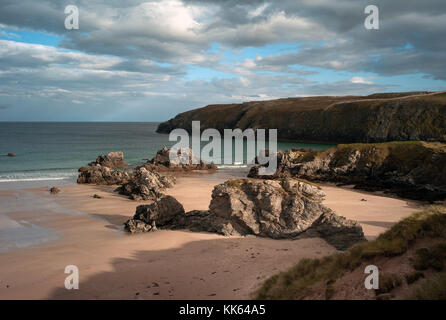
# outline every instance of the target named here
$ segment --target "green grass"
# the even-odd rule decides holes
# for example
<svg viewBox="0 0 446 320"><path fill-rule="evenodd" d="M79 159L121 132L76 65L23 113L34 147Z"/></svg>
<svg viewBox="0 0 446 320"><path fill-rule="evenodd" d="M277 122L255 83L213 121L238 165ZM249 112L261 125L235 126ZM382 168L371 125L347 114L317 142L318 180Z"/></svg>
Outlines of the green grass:
<svg viewBox="0 0 446 320"><path fill-rule="evenodd" d="M432 279L426 280L422 282L418 285L413 288L411 294L406 297L407 299L416 300L446 300L446 271L436 274Z"/></svg>
<svg viewBox="0 0 446 320"><path fill-rule="evenodd" d="M256 299L298 299L305 296L311 292L311 286L320 283L331 284L346 273L355 269L365 262L377 257L391 257L400 255L406 252L415 241L422 238L446 238L446 206L431 206L425 210L415 213L409 217L402 220L396 224L389 230L382 234L374 241L358 243L347 251L342 253L338 253L318 259L304 259L287 271L277 274L266 280L255 294ZM329 292L330 296L334 292Z"/></svg>
<svg viewBox="0 0 446 320"><path fill-rule="evenodd" d="M446 243L439 243L430 248L421 248L416 251L416 257L414 263L414 268L417 270L422 270L433 269L437 271L444 271L444 263L446 260Z"/></svg>

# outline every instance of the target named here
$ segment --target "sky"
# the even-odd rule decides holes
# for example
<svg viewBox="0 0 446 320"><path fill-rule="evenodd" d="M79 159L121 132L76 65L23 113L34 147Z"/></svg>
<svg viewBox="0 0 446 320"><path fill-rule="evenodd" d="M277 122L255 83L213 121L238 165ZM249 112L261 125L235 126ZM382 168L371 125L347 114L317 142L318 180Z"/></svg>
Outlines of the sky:
<svg viewBox="0 0 446 320"><path fill-rule="evenodd" d="M301 0L262 1L258 0L164 0L160 1L114 0L0 0L0 121L164 121L181 112L211 104L318 95L365 95L378 92L427 91L446 91L446 1L442 0ZM371 3L379 8L379 29L365 29L364 22L368 15L363 10ZM65 29L65 8L73 4L79 9L79 29Z"/></svg>

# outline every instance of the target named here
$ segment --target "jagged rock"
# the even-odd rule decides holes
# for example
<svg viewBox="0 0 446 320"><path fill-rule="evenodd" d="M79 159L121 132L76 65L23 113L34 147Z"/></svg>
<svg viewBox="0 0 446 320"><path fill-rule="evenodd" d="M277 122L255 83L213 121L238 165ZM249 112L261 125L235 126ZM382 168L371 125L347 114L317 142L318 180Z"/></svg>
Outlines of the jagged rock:
<svg viewBox="0 0 446 320"><path fill-rule="evenodd" d="M245 235L250 234L273 238L292 238L318 235L338 249L345 249L357 242L365 239L360 225L356 222L338 216L330 209L324 206L322 202L326 194L316 186L305 182L293 179L284 179L280 181L270 180L255 180L243 179L219 185L214 188L210 209L213 216L212 221L216 218L223 219L224 223L214 222L212 228L217 230L217 232L228 235L235 234Z"/></svg>
<svg viewBox="0 0 446 320"><path fill-rule="evenodd" d="M278 153L277 161L278 166L274 176L262 176L258 174L259 166L251 167L248 177L259 178L273 179L285 177L294 177L317 181L327 181L354 185L358 188L372 191L379 190L385 190L404 197L420 200L434 201L446 199L446 144L439 143L417 142L392 142L376 144L358 144L342 145L323 151L310 151L290 150Z"/></svg>
<svg viewBox="0 0 446 320"><path fill-rule="evenodd" d="M132 179L132 173L124 171L115 170L110 168L99 165L96 165L92 167L82 167L78 170L79 174L77 181L78 184L86 183L102 185L111 185L122 184L126 183Z"/></svg>
<svg viewBox="0 0 446 320"><path fill-rule="evenodd" d="M60 189L56 187L51 187L49 191L51 195L55 195L59 193L60 191Z"/></svg>
<svg viewBox="0 0 446 320"><path fill-rule="evenodd" d="M94 166L99 165L105 167L113 168L126 167L127 165L125 161L124 160L124 156L123 152L111 152L106 155L99 155L96 160L95 162L91 162L89 165L93 167Z"/></svg>
<svg viewBox="0 0 446 320"><path fill-rule="evenodd" d="M125 230L131 233L137 233L152 232L157 230L155 223L154 221L153 224L148 224L140 220L130 219L125 224Z"/></svg>
<svg viewBox="0 0 446 320"><path fill-rule="evenodd" d="M133 220L141 221L148 225L155 221L157 226L173 229L185 228L195 231L215 232L225 235L254 235L278 239L283 238L295 238L305 236L320 236L339 249L346 249L354 243L365 239L360 225L355 222L338 216L321 203L326 194L316 186L294 179L285 179L281 181L267 180L239 179L241 180L230 180L225 183L215 186L208 212L196 210L186 213L175 199L163 197L152 205L138 208ZM176 209L166 210L167 205L161 202L166 202L172 206L177 205ZM135 228L136 221L132 221L128 229Z"/></svg>
<svg viewBox="0 0 446 320"><path fill-rule="evenodd" d="M137 168L133 174L131 179L115 190L121 194L129 196L132 200L151 200L156 199L162 197L162 191L173 186L175 183L175 178L171 176L164 176L154 171L148 170L144 167L139 167L141 168Z"/></svg>
<svg viewBox="0 0 446 320"><path fill-rule="evenodd" d="M97 194L95 194L94 193L93 198L98 199L102 199L103 197Z"/></svg>
<svg viewBox="0 0 446 320"><path fill-rule="evenodd" d="M170 225L176 217L184 214L184 208L174 197L166 195L161 197L160 199L149 205L141 205L136 208L136 212L133 219L128 220L125 224L125 230L126 230L132 233L154 231L156 230L156 225L161 226Z"/></svg>
<svg viewBox="0 0 446 320"><path fill-rule="evenodd" d="M212 163L206 163L202 160L195 156L190 148L183 148L176 150L178 157L177 161L171 161L169 155L171 149L165 147L158 151L154 158L146 163L144 167L150 170L163 171L180 171L203 170L215 170L218 168Z"/></svg>
<svg viewBox="0 0 446 320"><path fill-rule="evenodd" d="M97 157L96 161L89 163L88 167L84 166L78 169L79 175L76 183L82 184L85 183L103 185L111 185L127 183L132 177L132 173L122 170L114 169L127 166L124 160L124 154L121 152L111 152L106 155L101 155Z"/></svg>

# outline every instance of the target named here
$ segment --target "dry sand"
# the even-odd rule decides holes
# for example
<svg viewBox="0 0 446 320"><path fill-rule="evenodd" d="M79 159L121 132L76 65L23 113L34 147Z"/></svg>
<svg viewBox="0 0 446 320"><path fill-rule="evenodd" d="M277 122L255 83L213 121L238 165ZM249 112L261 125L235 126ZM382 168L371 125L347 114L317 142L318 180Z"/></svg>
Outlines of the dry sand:
<svg viewBox="0 0 446 320"><path fill-rule="evenodd" d="M295 240L276 240L251 237L225 237L214 234L183 231L160 231L148 234L130 235L122 232L122 223L133 215L137 205L144 203L132 201L112 192L113 187L75 185L62 187L62 192L56 196L50 196L46 188L38 188L0 192L0 205L10 218L23 224L28 223L45 228L57 235L59 239L35 246L0 254L0 299L247 299L263 280L271 275L288 268L304 257L318 257L335 252L334 248L319 238ZM328 195L325 204L341 215L360 221L367 237L371 239L400 219L416 211L414 205L398 199L331 186L322 186ZM178 184L167 192L176 197L187 210L208 208L213 186L227 179L220 174L207 175L198 174L178 178ZM66 265L76 265L80 272L80 290L68 290L64 289L65 269ZM92 198L93 194L102 195L102 199Z"/></svg>

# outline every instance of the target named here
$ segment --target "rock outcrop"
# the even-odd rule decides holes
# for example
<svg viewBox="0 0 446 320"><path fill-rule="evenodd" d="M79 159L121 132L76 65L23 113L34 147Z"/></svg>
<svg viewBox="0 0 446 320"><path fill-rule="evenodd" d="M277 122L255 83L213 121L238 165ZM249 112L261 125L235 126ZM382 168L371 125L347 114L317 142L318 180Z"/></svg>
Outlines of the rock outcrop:
<svg viewBox="0 0 446 320"><path fill-rule="evenodd" d="M60 193L61 190L59 188L55 187L51 187L49 191L51 195L58 195L56 194Z"/></svg>
<svg viewBox="0 0 446 320"><path fill-rule="evenodd" d="M175 178L171 176L164 176L155 171L148 170L144 167L139 167L133 172L132 177L128 181L115 190L121 194L129 196L130 199L137 200L152 200L157 199L163 196L162 191L173 186L175 183Z"/></svg>
<svg viewBox="0 0 446 320"><path fill-rule="evenodd" d="M99 155L96 160L96 161L90 163L89 166L95 166L99 165L105 167L111 168L115 168L126 167L127 165L125 161L124 160L124 156L123 152L111 152L106 155Z"/></svg>
<svg viewBox="0 0 446 320"><path fill-rule="evenodd" d="M182 148L176 150L177 159L171 161L169 155L171 149L165 147L159 150L153 159L147 162L144 166L146 169L158 171L162 172L165 171L181 171L204 170L208 170L212 171L217 169L213 163L207 163L195 156L190 148Z"/></svg>
<svg viewBox="0 0 446 320"><path fill-rule="evenodd" d="M183 206L174 197L166 195L162 197L157 201L148 205L141 205L136 208L136 212L133 219L128 220L125 224L125 230L126 230L132 233L155 231L157 230L156 225L163 226L171 225L176 218L177 217L183 215L185 212Z"/></svg>
<svg viewBox="0 0 446 320"><path fill-rule="evenodd" d="M129 182L132 178L132 173L130 172L117 170L106 167L100 165L96 165L92 167L82 167L78 170L79 174L77 179L77 183L81 184L85 183L87 184L108 185L112 185L123 184Z"/></svg>
<svg viewBox="0 0 446 320"><path fill-rule="evenodd" d="M359 188L369 190L386 190L403 197L420 200L434 201L446 199L446 144L421 142L391 142L376 144L360 144L342 145L323 151L312 151L290 150L278 153L278 167L274 176L258 176L258 167L252 167L248 177L269 179L273 178L294 177L317 181L327 181L345 184L352 184Z"/></svg>
<svg viewBox="0 0 446 320"><path fill-rule="evenodd" d="M200 121L201 129L215 128L221 132L225 129L232 129L239 128L243 130L251 128L278 129L278 139L327 142L329 143L403 141L407 140L446 141L446 92L431 93L423 92L411 92L409 93L389 93L366 96L324 97L311 97L280 99L276 100L248 102L240 104L220 105L211 105L179 114L174 118L159 125L158 132L163 133L168 133L176 128L182 128L191 133L192 120Z"/></svg>
<svg viewBox="0 0 446 320"><path fill-rule="evenodd" d="M201 231L214 232L225 235L253 235L277 239L320 236L339 249L347 248L356 242L364 240L361 226L355 222L338 216L331 210L321 203L326 194L316 186L294 179L285 179L281 181L269 180L239 179L241 180L230 180L215 187L212 194L212 199L208 211L193 211L186 213L171 197L163 198L150 207L150 214L145 214L141 217L141 209L138 210L131 222L126 224L128 229L143 230L152 230L148 227L154 223L159 227L175 229L186 228L195 231ZM170 203L176 210L164 210L167 206L161 201ZM140 224L133 220L143 221L145 225ZM158 210L159 206L163 210Z"/></svg>
<svg viewBox="0 0 446 320"><path fill-rule="evenodd" d="M77 181L77 183L82 184L113 185L126 183L132 179L132 173L125 170L120 170L115 168L121 168L127 166L124 160L124 154L121 152L111 152L106 155L101 155L97 157L96 161L89 163L88 166L83 166L78 170L79 174Z"/></svg>

